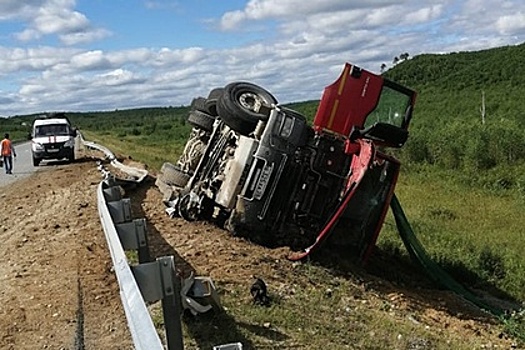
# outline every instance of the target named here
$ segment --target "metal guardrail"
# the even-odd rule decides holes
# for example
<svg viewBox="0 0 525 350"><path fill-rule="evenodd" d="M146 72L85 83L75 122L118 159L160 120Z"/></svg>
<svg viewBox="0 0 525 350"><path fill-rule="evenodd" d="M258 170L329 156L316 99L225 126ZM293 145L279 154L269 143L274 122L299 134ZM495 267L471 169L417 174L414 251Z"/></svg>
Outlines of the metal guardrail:
<svg viewBox="0 0 525 350"><path fill-rule="evenodd" d="M161 257L154 261L150 261L145 224L145 219L132 219L130 199L121 197L121 188L118 181L102 165L98 165L104 177L97 189L97 203L100 219L106 238L120 290L122 303L135 349L140 350L146 350L165 349L152 320L145 301L151 302L162 300L162 307L166 332L167 349L183 349L183 343L180 319L181 306L180 293L180 282L176 274L173 256ZM82 146L104 152L105 158L115 167L131 178L124 181L141 183L148 175L148 171L127 166L119 162L110 150L93 142L87 142L81 137ZM130 266L124 250L138 250L139 265Z"/></svg>
<svg viewBox="0 0 525 350"><path fill-rule="evenodd" d="M80 136L81 142L85 147L99 151L104 153L106 159L110 161L111 165L118 169L122 171L133 178L137 182L142 182L148 175L147 170L141 169L136 168L128 166L118 161L115 156L110 150L105 147L94 142L86 141L83 138L81 134Z"/></svg>
<svg viewBox="0 0 525 350"><path fill-rule="evenodd" d="M141 292L130 267L111 215L106 201L106 197L104 193L109 187L106 179L99 184L97 191L97 200L100 219L106 238L120 289L120 293L122 302L135 348L139 350L158 349L164 349L163 345L154 326L151 317L142 297Z"/></svg>
<svg viewBox="0 0 525 350"><path fill-rule="evenodd" d="M131 182L141 183L148 175L147 170L131 167L120 163L109 149L93 142L86 142L80 133L79 141L84 147L102 152L111 165L127 175L128 179L117 179L100 163L99 168L104 178L99 185L97 191L97 201L100 220L104 230L119 286L121 298L135 350L152 350L159 349L180 350L184 349L181 322L181 312L183 308L194 314L209 312L213 305L222 310L217 292L212 280L208 277L196 277L192 275L182 280L177 276L173 256L160 257L151 262L148 245L145 219L132 219L130 199L122 197L121 185ZM166 348L163 344L155 328L145 302L153 302L161 300L166 336ZM137 250L139 264L131 266L125 254L125 250ZM224 349L243 349L238 343L217 348Z"/></svg>

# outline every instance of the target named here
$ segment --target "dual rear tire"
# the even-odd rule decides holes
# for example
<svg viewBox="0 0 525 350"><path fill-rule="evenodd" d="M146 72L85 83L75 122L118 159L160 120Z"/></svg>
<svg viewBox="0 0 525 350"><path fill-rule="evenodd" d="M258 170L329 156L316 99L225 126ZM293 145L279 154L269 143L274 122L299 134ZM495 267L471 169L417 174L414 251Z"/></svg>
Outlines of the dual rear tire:
<svg viewBox="0 0 525 350"><path fill-rule="evenodd" d="M270 107L277 103L277 99L269 92L260 86L246 82L235 82L227 85L217 101L217 108L218 114L225 124L235 131L242 135L247 136L254 131L256 126L259 121L264 121L268 119Z"/></svg>
<svg viewBox="0 0 525 350"><path fill-rule="evenodd" d="M247 82L235 82L227 85L223 88L216 88L211 90L207 98L201 97L194 98L191 104L191 108L188 118L188 122L197 127L205 131L211 132L216 117L219 117L228 127L242 135L247 136L253 132L258 122L267 120L271 106L277 104L277 99L269 92L260 86Z"/></svg>

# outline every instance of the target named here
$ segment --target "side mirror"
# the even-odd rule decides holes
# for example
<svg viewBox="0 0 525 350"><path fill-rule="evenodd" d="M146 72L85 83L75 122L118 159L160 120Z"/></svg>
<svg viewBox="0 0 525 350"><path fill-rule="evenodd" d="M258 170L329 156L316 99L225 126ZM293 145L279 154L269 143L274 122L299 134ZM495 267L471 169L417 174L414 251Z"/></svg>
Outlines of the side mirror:
<svg viewBox="0 0 525 350"><path fill-rule="evenodd" d="M30 140L32 139L32 134L30 133L27 134L27 139Z"/></svg>

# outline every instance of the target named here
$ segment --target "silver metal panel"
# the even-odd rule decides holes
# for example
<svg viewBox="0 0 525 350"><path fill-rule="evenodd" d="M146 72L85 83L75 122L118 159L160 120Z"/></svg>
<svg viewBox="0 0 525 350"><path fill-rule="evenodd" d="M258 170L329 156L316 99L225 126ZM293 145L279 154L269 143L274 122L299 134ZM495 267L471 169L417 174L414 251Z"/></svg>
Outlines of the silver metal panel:
<svg viewBox="0 0 525 350"><path fill-rule="evenodd" d="M124 250L136 250L142 247L147 246L146 233L145 219L144 218L140 219L135 219L130 222L126 222L115 225L119 237Z"/></svg>
<svg viewBox="0 0 525 350"><path fill-rule="evenodd" d="M140 290L144 299L149 302L154 302L163 299L163 286L159 260L153 262L140 264L132 267L132 270Z"/></svg>
<svg viewBox="0 0 525 350"><path fill-rule="evenodd" d="M118 224L131 221L131 204L129 198L125 198L118 201L108 202L107 207L115 224Z"/></svg>
<svg viewBox="0 0 525 350"><path fill-rule="evenodd" d="M227 162L224 173L225 177L228 181L224 181L217 193L216 202L221 205L227 208L234 208L237 197L241 190L242 186L240 182L243 172L248 164L251 164L251 159L259 141L244 136L240 136L238 147L235 149L234 156Z"/></svg>
<svg viewBox="0 0 525 350"><path fill-rule="evenodd" d="M106 202L117 201L122 199L121 195L120 188L116 186L110 186L112 187L106 188L103 190L106 201Z"/></svg>
<svg viewBox="0 0 525 350"><path fill-rule="evenodd" d="M135 349L140 350L165 350L156 330L137 283L129 265L107 205L105 203L103 191L103 181L98 185L97 195L98 207L100 219L106 238L120 288L121 299L128 323Z"/></svg>

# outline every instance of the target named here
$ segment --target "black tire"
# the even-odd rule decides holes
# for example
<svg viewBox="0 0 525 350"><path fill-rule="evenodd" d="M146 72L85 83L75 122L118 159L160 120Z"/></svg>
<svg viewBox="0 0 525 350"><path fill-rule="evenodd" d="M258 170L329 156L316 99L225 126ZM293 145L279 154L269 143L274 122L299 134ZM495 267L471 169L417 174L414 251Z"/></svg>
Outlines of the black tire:
<svg viewBox="0 0 525 350"><path fill-rule="evenodd" d="M168 185L180 187L185 187L189 180L191 176L183 171L179 168L171 163L165 162L161 168L160 180Z"/></svg>
<svg viewBox="0 0 525 350"><path fill-rule="evenodd" d="M191 110L188 116L188 122L195 126L196 126L206 131L212 131L213 127L213 124L216 118L208 114L198 110Z"/></svg>
<svg viewBox="0 0 525 350"><path fill-rule="evenodd" d="M208 111L205 104L206 102L206 98L202 97L197 97L193 99L190 105L191 110L194 111L196 110L199 111L203 112L208 113Z"/></svg>
<svg viewBox="0 0 525 350"><path fill-rule="evenodd" d="M224 88L220 87L222 88L215 88L211 90L205 102L205 106L210 115L214 116L218 116L217 106L217 102L219 98L224 92Z"/></svg>
<svg viewBox="0 0 525 350"><path fill-rule="evenodd" d="M73 163L75 160L75 154L73 149L68 156L68 158L67 156L68 162Z"/></svg>
<svg viewBox="0 0 525 350"><path fill-rule="evenodd" d="M40 159L37 158L33 156L32 158L33 164L33 166L39 166L40 162Z"/></svg>
<svg viewBox="0 0 525 350"><path fill-rule="evenodd" d="M219 116L224 122L228 126L235 131L243 135L248 135L253 132L259 120L266 120L268 117L268 110L262 105L269 106L273 104L277 104L276 98L269 92L260 86L246 82L235 82L229 84L225 87L222 95L218 98L217 105L217 109Z"/></svg>
<svg viewBox="0 0 525 350"><path fill-rule="evenodd" d="M155 183L156 186L163 195L163 201L165 202L174 199L174 192L171 187L171 186L162 181L160 174L159 175L156 180Z"/></svg>

